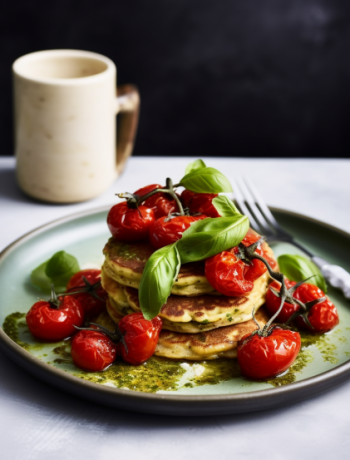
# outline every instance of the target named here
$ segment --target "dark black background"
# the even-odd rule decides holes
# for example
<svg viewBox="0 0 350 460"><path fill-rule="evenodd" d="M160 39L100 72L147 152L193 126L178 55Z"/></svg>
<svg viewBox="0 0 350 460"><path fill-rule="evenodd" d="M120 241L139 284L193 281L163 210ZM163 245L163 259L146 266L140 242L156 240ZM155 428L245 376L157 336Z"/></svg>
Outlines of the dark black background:
<svg viewBox="0 0 350 460"><path fill-rule="evenodd" d="M142 105L135 155L253 156L310 157L347 157L350 149L349 127L350 78L350 0L92 0L88 1L58 0L26 1L3 2L0 14L0 116L1 155L12 154L11 63L21 55L42 49L69 48L89 50L108 55L118 66L118 83L136 83L140 89Z"/></svg>

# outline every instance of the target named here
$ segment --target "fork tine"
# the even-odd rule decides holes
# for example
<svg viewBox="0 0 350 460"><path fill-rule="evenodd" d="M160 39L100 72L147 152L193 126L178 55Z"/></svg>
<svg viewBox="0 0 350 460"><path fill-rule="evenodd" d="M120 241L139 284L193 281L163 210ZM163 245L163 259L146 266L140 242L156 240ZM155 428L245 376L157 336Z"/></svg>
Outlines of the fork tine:
<svg viewBox="0 0 350 460"><path fill-rule="evenodd" d="M241 193L239 186L236 180L232 179L231 178L232 185L233 183L234 195L235 199L242 213L248 217L250 221L250 226L259 233L261 231L260 228L252 214L248 208L245 203L244 198Z"/></svg>
<svg viewBox="0 0 350 460"><path fill-rule="evenodd" d="M279 232L285 234L286 234L285 230L282 229L274 217L255 187L252 182L249 178L245 178L245 181L250 191L250 192L259 208L266 221L272 226Z"/></svg>
<svg viewBox="0 0 350 460"><path fill-rule="evenodd" d="M274 228L271 228L268 222L262 214L256 204L252 195L251 194L249 189L244 182L243 178L240 178L239 184L240 182L241 191L244 197L246 203L249 208L253 214L256 222L259 224L263 234L267 236L271 236L275 234Z"/></svg>

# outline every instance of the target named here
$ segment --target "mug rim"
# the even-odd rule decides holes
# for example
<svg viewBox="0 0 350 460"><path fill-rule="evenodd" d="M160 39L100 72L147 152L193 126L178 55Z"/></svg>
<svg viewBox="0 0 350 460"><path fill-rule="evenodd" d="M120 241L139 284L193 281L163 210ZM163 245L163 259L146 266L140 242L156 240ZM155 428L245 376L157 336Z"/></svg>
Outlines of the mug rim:
<svg viewBox="0 0 350 460"><path fill-rule="evenodd" d="M101 54L93 52L73 49L53 49L51 50L45 50L29 53L18 58L13 62L12 67L13 72L15 75L27 80L34 82L51 85L65 85L63 86L78 85L92 83L105 78L110 74L115 75L116 73L116 67L113 61L107 57ZM29 75L21 69L21 65L24 63L37 60L40 58L51 57L59 57L61 56L65 57L70 56L83 57L95 59L107 65L106 69L98 73L93 75L74 78L57 78L37 77L33 77Z"/></svg>

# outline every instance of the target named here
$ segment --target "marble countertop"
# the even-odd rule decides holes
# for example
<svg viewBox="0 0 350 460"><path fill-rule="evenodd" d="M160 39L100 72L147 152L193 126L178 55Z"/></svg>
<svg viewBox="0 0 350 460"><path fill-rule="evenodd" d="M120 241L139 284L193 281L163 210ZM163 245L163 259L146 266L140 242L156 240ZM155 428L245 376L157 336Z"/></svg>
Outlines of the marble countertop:
<svg viewBox="0 0 350 460"><path fill-rule="evenodd" d="M331 391L307 401L276 410L232 416L200 417L167 417L131 413L108 408L76 398L53 388L28 374L0 352L0 439L1 459L60 460L69 456L78 460L114 458L135 459L221 459L234 458L255 459L259 454L270 459L325 459L331 456L347 458L349 445L348 424L350 420L348 405L350 398L350 381ZM206 163L223 171L229 177L249 175L269 205L295 211L326 222L350 232L350 216L348 203L350 195L350 160L255 159L233 159L209 158ZM25 233L54 219L80 211L114 203L116 191L132 191L143 185L157 182L169 175L175 180L179 179L190 159L139 157L130 160L124 173L103 195L89 202L69 205L55 205L36 202L20 192L15 182L14 158L0 158L0 250Z"/></svg>

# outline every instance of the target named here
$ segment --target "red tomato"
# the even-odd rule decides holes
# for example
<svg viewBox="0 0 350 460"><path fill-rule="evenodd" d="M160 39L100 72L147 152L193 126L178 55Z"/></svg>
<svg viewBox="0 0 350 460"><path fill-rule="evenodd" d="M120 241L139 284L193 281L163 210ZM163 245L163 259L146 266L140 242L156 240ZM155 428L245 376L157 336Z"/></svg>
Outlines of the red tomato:
<svg viewBox="0 0 350 460"><path fill-rule="evenodd" d="M192 200L195 194L196 193L186 189L184 189L181 195L181 200L184 206L189 208Z"/></svg>
<svg viewBox="0 0 350 460"><path fill-rule="evenodd" d="M305 321L303 317L297 317L296 322L299 327L315 332L323 333L329 331L339 324L339 316L336 308L332 302L327 298L325 301L315 305L311 308L308 314L308 319L313 328L310 328ZM304 283L295 291L294 297L305 303L325 296L322 290L316 286L308 283Z"/></svg>
<svg viewBox="0 0 350 460"><path fill-rule="evenodd" d="M34 304L26 315L26 319L28 327L33 336L43 341L56 342L67 338L73 335L76 331L75 326L79 327L83 324L84 318L84 309L78 300L68 296L66 297L59 297L60 304L58 308L53 308L48 301L39 301Z"/></svg>
<svg viewBox="0 0 350 460"><path fill-rule="evenodd" d="M277 322L283 323L287 322L294 313L300 309L300 306L296 304L292 304L285 301L282 310L276 318ZM275 314L278 310L281 302L280 298L275 295L269 288L266 295L266 307L271 316ZM277 291L280 291L281 286L279 282L274 281L268 286L273 288ZM285 279L285 283L288 290L297 283L286 278ZM295 292L292 296L295 297Z"/></svg>
<svg viewBox="0 0 350 460"><path fill-rule="evenodd" d="M183 202L186 207L188 207L191 213L199 213L204 214L208 217L216 218L220 216L215 207L212 203L213 198L217 197L219 194L195 193L188 190L183 190L181 197Z"/></svg>
<svg viewBox="0 0 350 460"><path fill-rule="evenodd" d="M254 286L253 282L265 273L267 269L264 263L255 258L249 266L236 257L239 248L235 247L228 251L225 251L206 260L205 267L205 273L208 280L213 287L219 292L228 296L240 296L252 291ZM259 240L260 236L250 228L241 243L247 247ZM267 255L260 244L255 252L266 258Z"/></svg>
<svg viewBox="0 0 350 460"><path fill-rule="evenodd" d="M158 249L175 242L181 238L184 231L189 228L192 223L204 219L208 216L200 215L202 216L177 216L170 219L169 221L167 217L162 217L154 222L151 226L149 232L149 238L152 245L157 249Z"/></svg>
<svg viewBox="0 0 350 460"><path fill-rule="evenodd" d="M144 201L142 204L147 207L152 209L154 213L156 219L164 216L168 216L169 213L178 212L179 210L176 201L169 194L158 192L153 195ZM166 188L158 184L153 184L137 190L134 194L141 196L145 195L154 190L158 188Z"/></svg>
<svg viewBox="0 0 350 460"><path fill-rule="evenodd" d="M260 336L256 334L243 338L238 344L237 351L237 356L241 371L244 376L254 379L264 379L276 376L287 370L293 363L297 356L301 346L301 340L300 335L296 332L279 328L274 328L271 333L266 337Z"/></svg>
<svg viewBox="0 0 350 460"><path fill-rule="evenodd" d="M108 295L100 284L94 291L101 300L93 296L93 292L82 292L78 294L71 296L79 300L84 309L85 314L91 316L96 316L100 314L105 308ZM87 279L87 280L92 286L101 280L101 270L95 269L86 269L80 271L72 276L69 281L67 285L67 292L78 290L82 287L86 287L84 282L83 277Z"/></svg>
<svg viewBox="0 0 350 460"><path fill-rule="evenodd" d="M148 238L148 231L155 218L153 210L143 206L139 206L138 209L133 209L129 208L127 202L122 202L112 207L107 217L107 223L111 233L116 240L128 242L147 240Z"/></svg>
<svg viewBox="0 0 350 460"><path fill-rule="evenodd" d="M124 361L134 365L138 365L150 358L153 354L157 345L162 325L162 320L158 316L149 321L144 318L142 313L132 313L122 318L122 319L118 324L119 330L123 335L125 345L121 342L119 342L119 350ZM127 348L126 351L125 344Z"/></svg>
<svg viewBox="0 0 350 460"><path fill-rule="evenodd" d="M75 335L72 343L71 354L75 365L84 370L91 371L101 371L105 369L115 361L117 353L117 344L115 343L103 333L98 331L82 330Z"/></svg>
<svg viewBox="0 0 350 460"><path fill-rule="evenodd" d="M146 186L139 189L135 192L134 193L135 195L139 195L140 197L145 195L156 189L163 188L165 188L159 184L152 184L147 186ZM161 194L161 192L159 192L159 194L160 196ZM157 194L154 195L158 195L158 194Z"/></svg>
<svg viewBox="0 0 350 460"><path fill-rule="evenodd" d="M245 265L244 278L249 281L254 281L264 274L267 270L267 269L264 263L257 259L252 260L250 265ZM258 241L260 239L260 235L251 229L249 229L245 237L242 241L242 244L247 247ZM261 255L266 259L266 254L263 250L260 244L255 251L257 254ZM237 253L238 249L234 248L234 252Z"/></svg>
<svg viewBox="0 0 350 460"><path fill-rule="evenodd" d="M242 261L238 259L234 253L228 251L224 251L207 259L205 263L205 275L212 287L224 295L236 297L240 296L252 291L254 285L253 281L247 280L244 277L245 265Z"/></svg>

